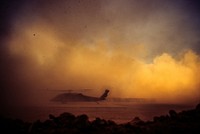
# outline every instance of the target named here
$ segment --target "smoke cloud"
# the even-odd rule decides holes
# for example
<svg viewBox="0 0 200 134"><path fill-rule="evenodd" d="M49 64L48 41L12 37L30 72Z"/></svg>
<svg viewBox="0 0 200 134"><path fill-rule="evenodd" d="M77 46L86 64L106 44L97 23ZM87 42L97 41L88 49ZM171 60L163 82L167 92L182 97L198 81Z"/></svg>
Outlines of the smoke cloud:
<svg viewBox="0 0 200 134"><path fill-rule="evenodd" d="M10 102L11 97L15 102L32 101L36 101L45 98L45 94L39 94L48 89L76 89L91 88L95 90L90 94L98 96L104 88L110 88L111 92L111 97L127 97L154 98L160 102L176 103L195 102L199 101L200 96L199 81L200 72L199 68L200 62L199 51L199 30L197 30L199 20L195 18L191 20L196 12L186 8L187 2L171 1L166 2L154 1L120 1L122 0L114 1L61 1L57 2L53 1L38 1L28 3L24 2L18 13L12 13L12 17L6 19L10 24L8 34L1 39L1 64L2 84L1 88L2 96L2 102Z"/></svg>

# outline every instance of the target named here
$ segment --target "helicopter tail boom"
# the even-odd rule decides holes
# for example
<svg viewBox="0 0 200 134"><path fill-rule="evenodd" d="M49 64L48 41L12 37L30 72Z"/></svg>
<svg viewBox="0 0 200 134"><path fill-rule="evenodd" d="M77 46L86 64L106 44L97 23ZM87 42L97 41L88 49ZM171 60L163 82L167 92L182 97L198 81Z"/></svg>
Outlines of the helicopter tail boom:
<svg viewBox="0 0 200 134"><path fill-rule="evenodd" d="M109 91L107 88L104 93L100 96L100 100L105 100L108 95Z"/></svg>

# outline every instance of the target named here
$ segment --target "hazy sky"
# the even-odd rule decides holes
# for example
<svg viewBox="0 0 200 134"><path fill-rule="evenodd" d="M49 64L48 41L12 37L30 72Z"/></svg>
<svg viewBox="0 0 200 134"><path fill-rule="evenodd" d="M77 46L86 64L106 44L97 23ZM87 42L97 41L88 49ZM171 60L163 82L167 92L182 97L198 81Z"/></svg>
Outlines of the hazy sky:
<svg viewBox="0 0 200 134"><path fill-rule="evenodd" d="M52 90L67 89L81 89L86 88L95 89L89 94L97 96L107 87L112 91L110 97L131 97L154 98L162 102L198 102L200 99L200 68L200 37L200 2L196 0L92 0L20 0L16 1L9 0L0 2L1 7L0 18L0 52L1 100L2 104L32 101L37 101L48 96L43 92L48 89Z"/></svg>

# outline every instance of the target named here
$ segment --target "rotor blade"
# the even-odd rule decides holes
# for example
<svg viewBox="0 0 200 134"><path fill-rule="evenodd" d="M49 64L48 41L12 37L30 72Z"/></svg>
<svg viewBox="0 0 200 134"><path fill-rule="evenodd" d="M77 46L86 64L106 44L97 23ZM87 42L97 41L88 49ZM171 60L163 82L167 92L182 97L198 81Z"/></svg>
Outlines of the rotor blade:
<svg viewBox="0 0 200 134"><path fill-rule="evenodd" d="M82 91L86 92L85 91L93 90L95 89L90 89L87 88L83 89L54 89L56 90L52 89L48 89L48 91L61 92L74 92L75 91L76 92L78 91L81 92L79 91L84 92Z"/></svg>

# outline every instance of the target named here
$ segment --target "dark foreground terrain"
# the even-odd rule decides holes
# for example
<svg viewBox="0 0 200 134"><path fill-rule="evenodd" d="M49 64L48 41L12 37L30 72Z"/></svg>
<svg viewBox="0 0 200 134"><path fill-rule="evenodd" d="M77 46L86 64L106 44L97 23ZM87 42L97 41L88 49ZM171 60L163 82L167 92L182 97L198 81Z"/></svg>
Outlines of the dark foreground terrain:
<svg viewBox="0 0 200 134"><path fill-rule="evenodd" d="M163 115L158 117L154 117L152 121L142 121L139 117L135 117L132 121L126 123L120 124L115 123L114 121L101 119L102 118L97 118L90 122L88 116L84 114L82 115L76 116L70 113L63 113L57 117L53 115L49 114L49 119L44 121L43 122L39 120L34 122L25 122L19 119L12 119L0 117L0 125L1 133L18 133L22 134L26 133L35 134L64 134L62 133L69 134L121 134L125 133L138 134L155 134L153 133L162 134L169 134L173 133L188 134L200 133L200 103L195 108L190 110L184 111L178 113L174 110L170 110L168 115Z"/></svg>

